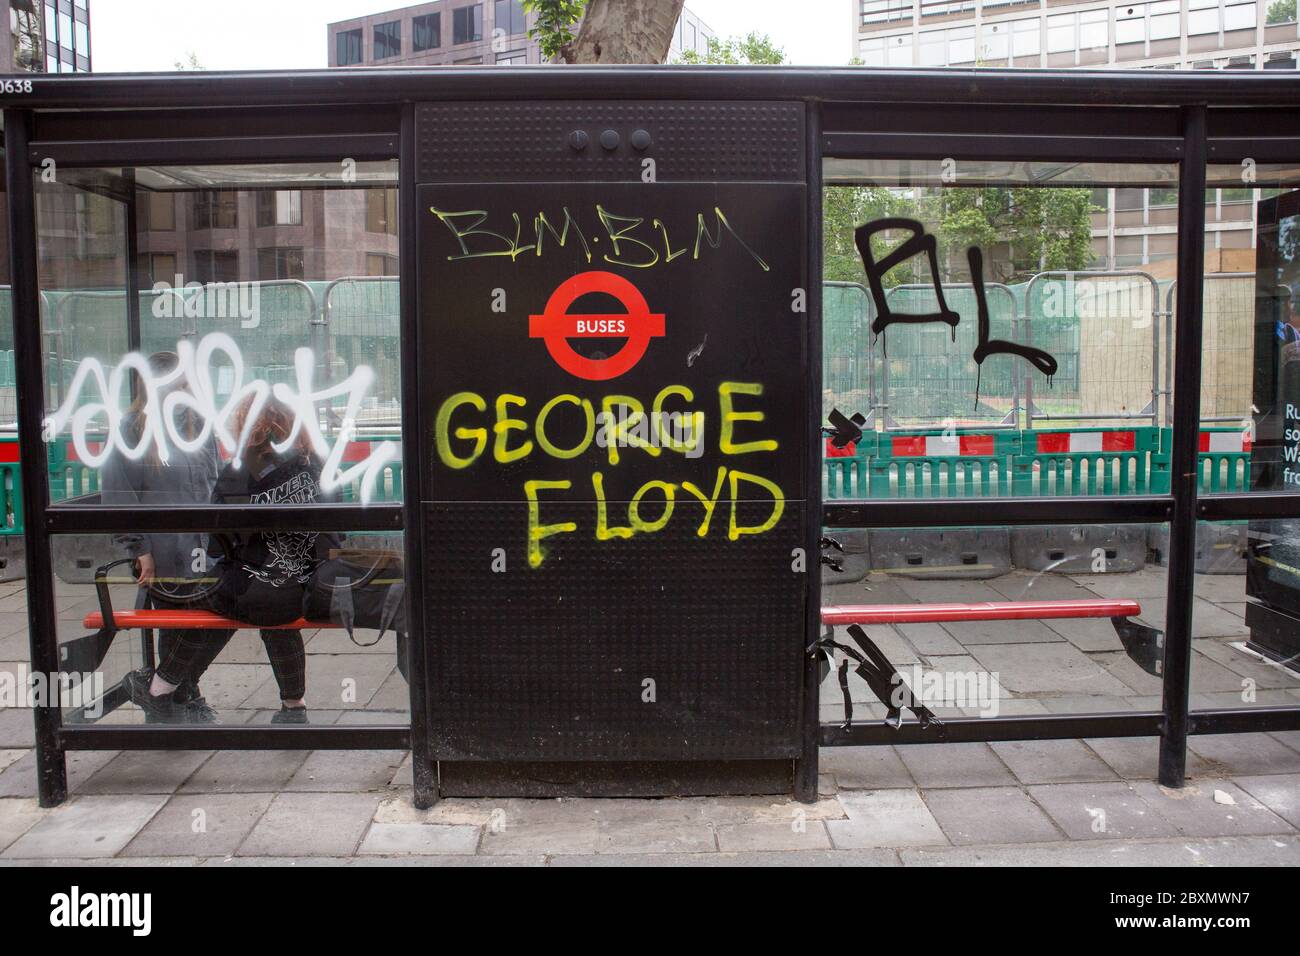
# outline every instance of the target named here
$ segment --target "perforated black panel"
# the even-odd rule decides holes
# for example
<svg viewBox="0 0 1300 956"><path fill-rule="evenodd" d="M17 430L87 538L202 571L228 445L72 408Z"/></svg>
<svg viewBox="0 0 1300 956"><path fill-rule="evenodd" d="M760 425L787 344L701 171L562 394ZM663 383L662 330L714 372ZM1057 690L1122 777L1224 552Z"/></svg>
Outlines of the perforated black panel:
<svg viewBox="0 0 1300 956"><path fill-rule="evenodd" d="M437 543L428 556L426 606L435 609L430 626L431 749L442 759L674 759L796 756L798 747L797 707L803 643L791 610L803 611L804 577L791 571L791 550L800 545L803 527L795 508L777 533L706 546L694 534L696 521L667 527L655 541L598 542L593 535L567 535L552 546L542 568L510 567L493 574L490 543L515 540L527 522L526 506L518 503L431 504L426 510L426 540ZM595 505L572 503L565 513L589 529L596 522ZM761 520L760 505L742 506L741 516ZM608 502L616 515L626 502Z"/></svg>
<svg viewBox="0 0 1300 956"><path fill-rule="evenodd" d="M417 109L418 179L419 183L480 182L641 181L644 157L656 159L656 179L661 182L706 181L752 181L797 182L804 181L804 108L798 103L640 102L587 102L505 103L492 102L427 104ZM632 134L640 129L650 135L650 145L642 151L632 146ZM599 141L606 129L619 134L619 146L607 151ZM570 133L580 130L587 135L587 145L580 152L570 145Z"/></svg>
<svg viewBox="0 0 1300 956"><path fill-rule="evenodd" d="M780 761L798 756L808 577L806 572L807 344L802 108L780 104L440 104L420 109L420 278L426 636L431 748L438 760L458 762ZM669 412L704 415L698 451L602 442L591 419L625 396L652 415L658 398ZM636 128L648 131L658 176L647 183L629 137ZM591 137L583 154L572 151L567 138L579 126ZM603 129L617 129L621 146L606 153L598 140ZM569 288L587 290L556 306Z"/></svg>

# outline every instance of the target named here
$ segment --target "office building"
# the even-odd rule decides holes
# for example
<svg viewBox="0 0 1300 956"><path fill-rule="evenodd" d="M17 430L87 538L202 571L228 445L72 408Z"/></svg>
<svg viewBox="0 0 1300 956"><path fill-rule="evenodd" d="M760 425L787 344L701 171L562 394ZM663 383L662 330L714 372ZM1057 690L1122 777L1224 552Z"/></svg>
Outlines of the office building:
<svg viewBox="0 0 1300 956"><path fill-rule="evenodd" d="M382 13L329 24L329 66L409 66L486 64L505 65L543 62L538 43L527 36L534 19L525 13L519 0L436 0ZM689 10L682 11L668 56L670 62L687 50L707 53L707 41L715 33Z"/></svg>
<svg viewBox="0 0 1300 956"><path fill-rule="evenodd" d="M0 31L0 44L7 44L9 50L0 49L0 59L5 65L4 72L60 73L91 72L90 21L89 0L8 0L10 28L8 32Z"/></svg>

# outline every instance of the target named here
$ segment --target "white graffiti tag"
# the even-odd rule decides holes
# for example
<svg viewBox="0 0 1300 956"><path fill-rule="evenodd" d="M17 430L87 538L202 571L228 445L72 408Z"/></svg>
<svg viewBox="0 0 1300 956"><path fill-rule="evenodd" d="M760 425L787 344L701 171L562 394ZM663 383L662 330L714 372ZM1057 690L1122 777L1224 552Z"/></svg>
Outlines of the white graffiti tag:
<svg viewBox="0 0 1300 956"><path fill-rule="evenodd" d="M294 411L293 427L283 442L272 446L278 453L288 449L304 430L314 451L323 461L320 487L327 492L359 480L361 503L369 503L386 464L396 459L397 447L391 440L371 444L369 456L345 469L340 468L349 442L357 435L356 418L376 376L369 366L357 366L342 382L315 390L313 384L316 360L311 348L298 348L293 356L297 387L282 383L272 386L261 378L244 382L244 361L236 342L226 333L210 333L196 345L185 339L176 344L177 366L166 374L155 373L142 353L129 353L109 371L94 357L80 361L62 406L44 421L44 440L51 441L67 428L77 456L87 466L99 468L115 453L137 461L155 449L158 460L166 465L173 449L183 454L193 453L214 436L231 459L231 464L239 469L249 435L270 394ZM120 428L129 411L121 406L131 371L136 373L143 396L144 425L135 444L130 444ZM342 423L330 442L321 429L318 407L345 395ZM220 402L214 382L213 358L234 384L224 402ZM191 411L202 426L191 438L183 434L177 419L180 411ZM232 434L228 425L232 414L247 401L250 407L239 436ZM82 403L83 389L91 400ZM97 451L91 444L103 440Z"/></svg>

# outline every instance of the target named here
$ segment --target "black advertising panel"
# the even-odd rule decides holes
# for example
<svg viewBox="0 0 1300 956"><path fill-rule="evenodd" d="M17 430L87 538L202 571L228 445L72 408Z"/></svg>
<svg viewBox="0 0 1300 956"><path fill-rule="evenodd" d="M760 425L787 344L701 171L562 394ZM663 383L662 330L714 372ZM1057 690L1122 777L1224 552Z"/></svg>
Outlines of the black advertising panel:
<svg viewBox="0 0 1300 956"><path fill-rule="evenodd" d="M514 171L489 135L480 170L508 179L544 169L551 182L428 182L419 187L422 442L429 718L432 754L443 761L637 761L789 759L797 756L807 590L808 326L805 235L806 187L801 178L763 182L762 154L732 168L749 181L726 181L717 142L692 155L690 137L744 132L743 125L710 124L708 113L627 104L606 120L619 142L611 149L602 123L583 122L588 145L575 148L576 115L529 127L537 141L520 146ZM528 165L538 150L554 152L554 163Z"/></svg>
<svg viewBox="0 0 1300 956"><path fill-rule="evenodd" d="M1259 202L1257 243L1255 360L1253 402L1257 410L1256 433L1252 449L1252 490L1300 493L1300 190ZM1252 546L1248 558L1248 593L1256 602L1247 605L1247 622L1251 628L1251 646L1269 656L1293 663L1300 654L1300 521L1292 520L1252 521Z"/></svg>

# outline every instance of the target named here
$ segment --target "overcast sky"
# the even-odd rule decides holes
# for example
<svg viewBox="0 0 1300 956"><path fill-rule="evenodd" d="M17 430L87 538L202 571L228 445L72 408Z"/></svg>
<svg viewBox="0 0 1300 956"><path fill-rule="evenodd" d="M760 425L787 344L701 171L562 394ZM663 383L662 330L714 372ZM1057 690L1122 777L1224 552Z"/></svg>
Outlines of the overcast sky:
<svg viewBox="0 0 1300 956"><path fill-rule="evenodd" d="M174 63L192 51L207 70L324 68L327 64L327 23L411 5L391 0L94 0L92 7L92 47L94 72L171 71ZM723 37L756 31L769 34L795 64L844 64L851 58L851 0L690 0L687 6Z"/></svg>

